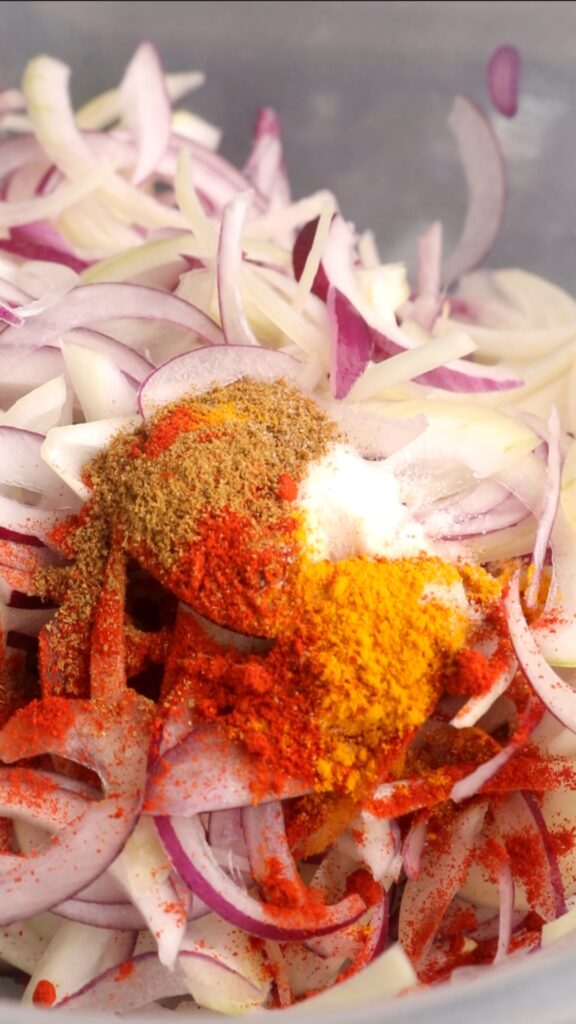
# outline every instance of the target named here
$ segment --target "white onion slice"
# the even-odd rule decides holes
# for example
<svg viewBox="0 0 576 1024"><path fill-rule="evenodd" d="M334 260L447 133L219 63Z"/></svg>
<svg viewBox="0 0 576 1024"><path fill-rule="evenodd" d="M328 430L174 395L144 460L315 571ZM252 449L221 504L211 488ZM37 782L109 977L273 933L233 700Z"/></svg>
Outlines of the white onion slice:
<svg viewBox="0 0 576 1024"><path fill-rule="evenodd" d="M243 192L225 205L222 215L217 256L218 301L223 332L227 343L231 345L259 345L258 341L249 324L244 311L241 287L242 257L242 238L247 216L253 197L253 192Z"/></svg>
<svg viewBox="0 0 576 1024"><path fill-rule="evenodd" d="M148 178L162 158L168 146L171 132L171 106L161 65L156 49L148 42L143 42L137 49L127 67L119 88L120 102L125 123L133 135L136 143L137 158L132 177L133 184L138 185Z"/></svg>
<svg viewBox="0 0 576 1024"><path fill-rule="evenodd" d="M108 446L113 438L123 430L134 430L142 423L139 416L129 416L52 428L48 433L41 447L42 459L68 486L78 497L85 501L90 497L90 490L82 478L84 467L102 450Z"/></svg>
<svg viewBox="0 0 576 1024"><path fill-rule="evenodd" d="M540 651L534 632L530 630L523 613L520 601L519 574L515 573L504 597L504 603L510 636L517 659L531 686L551 713L570 731L576 732L576 690L559 676L550 666Z"/></svg>
<svg viewBox="0 0 576 1024"><path fill-rule="evenodd" d="M413 963L419 963L428 951L447 908L465 880L475 846L482 827L487 808L487 803L475 803L465 807L443 826L443 841L439 851L435 846L429 845L423 855L418 878L407 880L400 907L399 940Z"/></svg>
<svg viewBox="0 0 576 1024"><path fill-rule="evenodd" d="M456 97L449 119L449 125L456 139L468 189L468 209L459 242L444 266L444 286L448 286L483 260L491 248L498 234L503 217L506 197L506 174L499 142L487 118L477 105L465 95Z"/></svg>

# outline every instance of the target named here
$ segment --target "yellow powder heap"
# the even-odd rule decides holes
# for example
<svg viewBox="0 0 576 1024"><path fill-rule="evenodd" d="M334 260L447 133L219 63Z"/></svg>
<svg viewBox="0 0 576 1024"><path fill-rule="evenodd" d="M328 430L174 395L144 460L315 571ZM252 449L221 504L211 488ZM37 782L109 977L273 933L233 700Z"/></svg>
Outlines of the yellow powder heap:
<svg viewBox="0 0 576 1024"><path fill-rule="evenodd" d="M442 689L442 679L457 651L465 644L471 618L459 569L432 556L417 559L379 560L352 558L333 564L327 562L307 563L301 569L293 604L298 611L291 638L303 650L303 675L313 696L311 711L320 729L323 752L317 763L317 773L324 789L342 788L352 793L378 771L378 763L393 750L397 751L432 712Z"/></svg>

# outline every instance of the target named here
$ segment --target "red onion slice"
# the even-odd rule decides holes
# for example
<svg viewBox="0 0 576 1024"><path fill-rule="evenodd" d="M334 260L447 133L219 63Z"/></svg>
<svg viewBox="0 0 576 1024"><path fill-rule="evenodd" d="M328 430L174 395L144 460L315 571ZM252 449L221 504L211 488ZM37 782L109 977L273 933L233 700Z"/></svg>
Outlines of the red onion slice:
<svg viewBox="0 0 576 1024"><path fill-rule="evenodd" d="M251 346L236 345L199 348L170 360L154 370L141 386L138 396L138 406L145 420L155 413L161 406L175 401L187 395L199 394L215 387L221 387L245 377L267 382L282 379L298 384L302 364L293 358L275 350L258 348Z"/></svg>
<svg viewBox="0 0 576 1024"><path fill-rule="evenodd" d="M99 714L89 702L49 698L42 701L33 701L14 715L0 732L0 759L6 763L47 753L56 754L86 765L100 774L107 794L102 800L89 802L85 809L55 841L26 857L0 853L0 923L4 924L30 917L67 899L84 888L105 870L119 853L135 824L142 798L148 737L142 705L131 697L113 714ZM59 725L51 730L46 725L51 721Z"/></svg>
<svg viewBox="0 0 576 1024"><path fill-rule="evenodd" d="M233 953L221 952L199 939L187 938L183 944L176 968L172 973L162 966L153 953L141 953L124 963L108 970L62 1001L58 1006L78 1011L103 1010L117 1014L136 1010L158 1000L173 996L193 994L200 1005L226 1012L238 1012L263 1004L269 987L264 981L258 985L253 972L243 971L245 957L238 957L235 964Z"/></svg>
<svg viewBox="0 0 576 1024"><path fill-rule="evenodd" d="M94 323L119 319L141 319L170 323L187 330L208 344L223 344L223 335L217 325L198 309L179 297L157 289L141 285L111 282L77 286L59 298L56 303L45 308L19 328L9 327L0 336L0 349L9 345L38 347L54 342L67 332Z"/></svg>
<svg viewBox="0 0 576 1024"><path fill-rule="evenodd" d="M333 397L339 399L345 398L355 382L363 373L373 355L374 345L372 333L368 325L347 297L335 287L330 286L328 290L327 306L330 331L330 384Z"/></svg>
<svg viewBox="0 0 576 1024"><path fill-rule="evenodd" d="M521 794L536 827L549 871L550 882L552 893L551 905L549 909L551 919L556 919L567 912L566 894L563 880L554 846L553 840L540 806L534 794L526 791Z"/></svg>
<svg viewBox="0 0 576 1024"><path fill-rule="evenodd" d="M524 710L519 714L516 729L510 741L499 751L494 756L478 766L474 771L455 782L450 793L450 797L454 803L459 803L479 793L488 783L510 760L525 744L529 736L541 719L544 712L543 704L537 697L533 696L528 701Z"/></svg>
<svg viewBox="0 0 576 1024"><path fill-rule="evenodd" d="M519 573L517 572L511 580L504 597L504 604L510 636L518 662L532 688L551 713L569 730L576 733L576 690L552 669L540 651L534 633L529 627L524 616L520 600Z"/></svg>
<svg viewBox="0 0 576 1024"><path fill-rule="evenodd" d="M506 173L499 142L488 119L477 105L465 95L456 97L449 119L449 126L456 139L468 189L468 209L459 242L444 266L444 287L448 286L482 261L490 250L496 239L503 219L506 196Z"/></svg>
<svg viewBox="0 0 576 1024"><path fill-rule="evenodd" d="M259 111L254 130L252 150L244 167L243 172L261 195L268 200L268 211L288 206L291 200L291 191L284 161L280 121L274 109L266 107Z"/></svg>
<svg viewBox="0 0 576 1024"><path fill-rule="evenodd" d="M416 816L413 820L406 835L402 848L402 858L405 874L408 879L417 879L419 875L422 857L424 851L428 824L430 815L428 810Z"/></svg>
<svg viewBox="0 0 576 1024"><path fill-rule="evenodd" d="M515 47L510 45L503 45L496 49L489 60L486 71L486 82L491 101L495 109L500 113L509 118L514 117L518 110L518 99L521 68L521 58L519 50Z"/></svg>
<svg viewBox="0 0 576 1024"><path fill-rule="evenodd" d="M281 870L283 878L300 887L302 884L295 861L288 844L285 828L282 805L277 801L271 801L265 804L245 806L242 812L242 822L252 873L256 882L261 883L266 876L268 858L273 857Z"/></svg>
<svg viewBox="0 0 576 1024"><path fill-rule="evenodd" d="M528 905L546 921L550 921L566 912L565 896L561 876L549 833L539 807L531 796L522 792L508 794L505 800L494 804L493 813L497 834L509 853L511 870L516 881L524 885ZM530 857L526 858L525 849L530 849Z"/></svg>
<svg viewBox="0 0 576 1024"><path fill-rule="evenodd" d="M425 330L431 333L442 306L441 283L441 271L443 231L441 222L435 221L430 226L418 239L418 263L416 296L410 309L409 318L421 326Z"/></svg>
<svg viewBox="0 0 576 1024"><path fill-rule="evenodd" d="M442 841L437 845L430 844L424 853L418 878L407 880L400 907L399 939L413 964L419 963L426 955L434 939L445 912L466 878L476 844L482 828L487 809L487 803L474 803L462 809L444 823L437 823L436 828L442 830Z"/></svg>
<svg viewBox="0 0 576 1024"><path fill-rule="evenodd" d="M314 243L319 221L318 217L303 226L297 234L292 251L292 263L294 275L297 281L300 281L305 269L308 257ZM320 262L311 287L311 292L325 302L326 302L330 284L322 263Z"/></svg>
<svg viewBox="0 0 576 1024"><path fill-rule="evenodd" d="M217 913L232 924L250 934L281 941L295 941L316 935L327 934L357 920L365 908L361 899L354 895L343 899L334 906L320 907L314 904L313 909L298 907L274 908L262 903L244 891L229 878L218 864L207 841L199 818L159 818L155 819L160 838L177 871L192 891Z"/></svg>
<svg viewBox="0 0 576 1024"><path fill-rule="evenodd" d="M248 806L254 802L258 777L253 760L241 746L233 743L210 726L196 729L183 741L179 743L160 758L149 779L145 805L145 812L155 815L191 816L211 811ZM258 795L259 802L298 796L307 793L310 789L297 780L286 784L279 793L272 788L274 780L271 780L270 792Z"/></svg>
<svg viewBox="0 0 576 1024"><path fill-rule="evenodd" d="M353 822L351 827L360 859L367 865L376 881L381 882L387 877L397 882L402 866L402 859L400 853L401 843L400 830L396 821L392 818L380 818L363 809Z"/></svg>
<svg viewBox="0 0 576 1024"><path fill-rule="evenodd" d="M253 197L252 191L242 193L227 203L222 213L217 255L217 273L218 301L223 332L228 345L259 345L246 317L241 290L242 252L242 239L247 216Z"/></svg>
<svg viewBox="0 0 576 1024"><path fill-rule="evenodd" d="M119 88L120 98L125 123L135 139L137 157L132 176L133 184L138 185L145 181L154 171L167 150L171 133L171 107L163 71L157 51L151 43L145 41L137 49L127 67Z"/></svg>
<svg viewBox="0 0 576 1024"><path fill-rule="evenodd" d="M456 713L449 723L456 728L464 728L474 726L502 694L506 692L513 680L517 670L517 664L515 659L510 659L509 663L502 670L495 679L487 692L472 696Z"/></svg>
<svg viewBox="0 0 576 1024"><path fill-rule="evenodd" d="M0 485L20 488L37 495L37 503L34 508L52 510L63 509L68 512L77 511L79 507L77 499L61 479L42 459L41 450L44 439L42 435L16 427L0 425Z"/></svg>
<svg viewBox="0 0 576 1024"><path fill-rule="evenodd" d="M563 461L561 443L562 439L560 421L556 407L552 407L548 421L548 451L546 484L543 496L533 552L533 561L534 571L526 589L525 598L527 607L534 608L537 602L543 567L560 501L562 469Z"/></svg>

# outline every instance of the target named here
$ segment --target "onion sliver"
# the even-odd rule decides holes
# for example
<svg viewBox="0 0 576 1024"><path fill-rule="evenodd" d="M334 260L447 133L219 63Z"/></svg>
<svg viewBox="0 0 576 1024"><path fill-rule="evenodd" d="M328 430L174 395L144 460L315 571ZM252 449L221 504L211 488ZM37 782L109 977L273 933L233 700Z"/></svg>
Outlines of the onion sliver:
<svg viewBox="0 0 576 1024"><path fill-rule="evenodd" d="M46 753L57 754L85 764L100 774L109 795L98 801L90 801L77 819L48 846L27 857L1 853L2 870L0 874L0 923L5 924L30 917L67 899L84 888L104 871L119 853L135 824L142 800L148 737L141 707L137 700L129 701L113 715L102 717L88 702L71 701L61 698L47 698L42 702L32 702L13 716L0 732L0 759L6 763ZM45 714L60 721L60 731L46 732L42 724Z"/></svg>
<svg viewBox="0 0 576 1024"><path fill-rule="evenodd" d="M283 908L280 915L277 908L271 908L252 897L232 881L219 866L207 841L199 818L176 818L156 818L156 825L161 840L177 871L193 892L215 911L236 926L251 934L282 941L296 941L309 936L327 934L355 921L366 908L358 896L345 897L337 905L321 908L317 905L310 911L305 907Z"/></svg>
<svg viewBox="0 0 576 1024"><path fill-rule="evenodd" d="M469 205L460 240L444 266L444 283L446 287L481 262L490 250L497 237L503 217L506 195L506 174L499 142L487 118L476 104L466 96L461 95L456 98L449 119L449 125L456 138L469 192Z"/></svg>
<svg viewBox="0 0 576 1024"><path fill-rule="evenodd" d="M213 387L222 387L244 377L250 377L259 381L270 381L285 379L297 384L302 367L296 360L277 351L242 345L195 349L171 360L154 370L142 384L138 397L138 403L142 416L146 419L155 413L160 406L177 400L187 395L201 394Z"/></svg>
<svg viewBox="0 0 576 1024"><path fill-rule="evenodd" d="M519 574L515 573L504 596L504 603L510 636L517 659L531 686L551 713L567 728L576 733L576 690L558 675L548 663L539 648L534 631L529 628L522 610L520 599Z"/></svg>

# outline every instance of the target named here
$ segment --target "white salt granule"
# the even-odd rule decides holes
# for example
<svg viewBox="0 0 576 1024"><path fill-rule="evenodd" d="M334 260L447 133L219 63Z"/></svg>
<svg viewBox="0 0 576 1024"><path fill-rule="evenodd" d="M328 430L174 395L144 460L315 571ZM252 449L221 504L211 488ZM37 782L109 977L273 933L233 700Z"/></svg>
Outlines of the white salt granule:
<svg viewBox="0 0 576 1024"><path fill-rule="evenodd" d="M305 515L307 539L311 555L316 558L335 561L354 556L379 556L392 558L415 557L422 553L433 554L433 547L422 526L415 521L406 505L401 500L399 483L386 466L386 461L370 461L363 458L349 446L341 444L333 447L322 459L311 465L299 488L297 503Z"/></svg>

